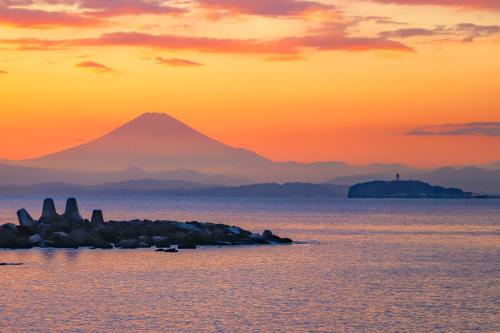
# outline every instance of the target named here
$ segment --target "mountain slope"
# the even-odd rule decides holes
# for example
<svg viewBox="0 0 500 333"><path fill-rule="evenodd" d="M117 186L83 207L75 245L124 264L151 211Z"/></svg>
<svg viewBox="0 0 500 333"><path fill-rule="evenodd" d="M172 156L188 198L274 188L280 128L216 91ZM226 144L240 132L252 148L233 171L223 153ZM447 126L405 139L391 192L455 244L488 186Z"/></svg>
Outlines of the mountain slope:
<svg viewBox="0 0 500 333"><path fill-rule="evenodd" d="M265 164L268 160L250 151L231 147L210 138L197 131L168 115L156 113L146 113L101 137L88 143L53 154L30 160L22 161L23 165L51 168L78 170L118 170L136 166L149 170L167 170L183 168L188 168L211 173L228 171L238 167Z"/></svg>

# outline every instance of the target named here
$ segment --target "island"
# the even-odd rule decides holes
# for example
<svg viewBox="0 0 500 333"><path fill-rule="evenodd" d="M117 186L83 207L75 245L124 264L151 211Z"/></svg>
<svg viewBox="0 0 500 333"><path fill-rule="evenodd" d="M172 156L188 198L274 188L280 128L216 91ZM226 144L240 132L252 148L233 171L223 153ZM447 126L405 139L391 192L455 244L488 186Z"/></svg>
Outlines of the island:
<svg viewBox="0 0 500 333"><path fill-rule="evenodd" d="M238 227L221 224L193 222L183 222L159 220L104 221L102 210L94 210L90 221L82 217L79 211L77 200L73 198L67 199L65 213L57 214L53 199L48 198L44 200L41 217L37 220L33 219L26 209L20 209L17 213L19 225L8 223L0 226L0 248L17 249L38 247L53 248L71 248L88 247L94 249L111 249L116 248L131 249L157 247L157 251L170 252L176 252L180 249L193 249L200 245L214 245L218 246L239 245L270 244L290 244L293 240L275 235L269 230L265 230L262 234L253 233Z"/></svg>
<svg viewBox="0 0 500 333"><path fill-rule="evenodd" d="M400 180L398 175L396 180L390 181L374 181L361 183L351 186L348 192L348 198L419 198L442 199L464 199L473 197L472 193L456 188L446 188L429 184L421 181L409 180Z"/></svg>

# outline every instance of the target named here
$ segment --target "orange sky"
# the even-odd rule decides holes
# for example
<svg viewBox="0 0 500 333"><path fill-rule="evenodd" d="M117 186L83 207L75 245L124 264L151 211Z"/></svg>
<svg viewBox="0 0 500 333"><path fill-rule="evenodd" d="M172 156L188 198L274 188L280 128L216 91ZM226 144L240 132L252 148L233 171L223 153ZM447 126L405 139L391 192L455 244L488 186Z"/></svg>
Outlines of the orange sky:
<svg viewBox="0 0 500 333"><path fill-rule="evenodd" d="M247 148L275 160L339 160L351 163L398 162L419 166L479 164L500 159L500 3L496 0L337 0L300 1L296 0L199 0L195 1L111 0L44 0L20 1L0 0L0 158L21 159L49 153L90 140L144 112L166 112L210 136L231 145Z"/></svg>

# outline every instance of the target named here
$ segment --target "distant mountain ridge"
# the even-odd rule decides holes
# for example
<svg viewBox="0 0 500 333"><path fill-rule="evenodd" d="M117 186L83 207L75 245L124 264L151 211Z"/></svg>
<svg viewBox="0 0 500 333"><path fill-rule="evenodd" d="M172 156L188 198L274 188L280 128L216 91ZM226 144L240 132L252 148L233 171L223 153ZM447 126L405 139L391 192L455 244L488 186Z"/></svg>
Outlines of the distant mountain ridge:
<svg viewBox="0 0 500 333"><path fill-rule="evenodd" d="M18 166L11 164L0 164L0 185L10 185L23 186L44 183L70 183L80 185L97 185L105 183L120 182L131 180L154 179L161 181L184 181L201 184L212 185L239 185L252 183L250 180L240 177L231 177L223 175L208 175L193 170L181 169L166 171L149 172L136 167L118 171L93 171L89 172L68 170Z"/></svg>
<svg viewBox="0 0 500 333"><path fill-rule="evenodd" d="M239 186L212 186L180 181L165 181L150 179L137 180L89 186L63 183L48 183L25 186L14 186L8 185L0 186L0 195L33 195L52 196L65 195L69 196L80 195L136 195L169 196L214 197L335 197L347 197L348 186L334 186L326 184L294 183L287 183L283 184L271 183L255 184Z"/></svg>
<svg viewBox="0 0 500 333"><path fill-rule="evenodd" d="M213 185L230 186L260 183L291 183L295 182L312 183L323 183L327 182L345 185L351 185L357 182L377 179L388 180L393 178L396 173L400 173L406 177L426 181L445 186L457 186L476 193L500 194L500 163L495 163L479 168L447 168L435 170L423 170L399 164L388 164L350 165L343 162L330 161L309 163L289 162L275 162L248 150L229 146L211 138L195 130L169 115L156 113L145 113L122 126L90 142L52 154L29 160L15 161L5 161L0 164L0 184L29 185L40 183L58 182L91 185L130 180L151 179L174 181L182 181Z"/></svg>
<svg viewBox="0 0 500 333"><path fill-rule="evenodd" d="M500 160L498 161L496 161L488 164L484 166L486 169L493 170L500 170Z"/></svg>
<svg viewBox="0 0 500 333"><path fill-rule="evenodd" d="M83 172L118 172L135 167L152 172L182 169L187 169L206 174L218 174L232 177L250 179L254 182L321 182L336 175L340 176L361 173L386 172L407 172L415 169L397 164L374 164L363 166L355 166L340 162L321 162L309 163L287 162L274 162L249 150L232 147L210 138L167 114L155 113L145 113L99 138L75 147L34 159L5 162L4 164L16 165L50 169L69 170Z"/></svg>

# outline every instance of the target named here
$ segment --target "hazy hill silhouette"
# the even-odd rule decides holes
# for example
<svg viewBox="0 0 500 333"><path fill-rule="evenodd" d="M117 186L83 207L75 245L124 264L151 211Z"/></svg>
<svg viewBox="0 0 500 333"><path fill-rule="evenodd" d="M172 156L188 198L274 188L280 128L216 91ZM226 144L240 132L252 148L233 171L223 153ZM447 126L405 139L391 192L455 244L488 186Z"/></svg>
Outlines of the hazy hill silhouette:
<svg viewBox="0 0 500 333"><path fill-rule="evenodd" d="M238 177L230 177L223 175L208 175L188 169L179 169L164 171L159 171L149 172L139 168L135 167L117 171L80 171L57 169L30 167L20 166L9 164L0 164L0 185L18 185L22 186L46 183L67 183L79 185L95 185L113 182L120 182L131 180L153 179L159 181L182 181L207 185L239 185L252 183L250 180Z"/></svg>
<svg viewBox="0 0 500 333"><path fill-rule="evenodd" d="M369 173L389 173L414 171L414 169L398 164L374 164L363 166L355 166L340 162L317 162L313 163L285 162L274 162L246 149L232 147L210 138L168 115L159 113L146 113L101 137L90 142L56 153L34 159L13 162L25 166L83 171L116 171L137 167L149 171L163 171L177 169L187 169L208 174L221 174L233 177L248 178L255 182L322 182L333 177ZM129 179L140 179L140 177L133 177Z"/></svg>
<svg viewBox="0 0 500 333"><path fill-rule="evenodd" d="M243 166L251 166L269 162L268 160L248 150L231 147L210 138L168 115L157 113L146 113L101 137L84 144L52 154L35 159L23 161L23 165L52 168L90 171L119 170L133 166L137 166L149 170L166 170L184 168L200 170L213 173L228 171Z"/></svg>
<svg viewBox="0 0 500 333"><path fill-rule="evenodd" d="M0 195L42 195L46 196L101 195L142 195L165 196L186 196L209 197L346 197L349 186L340 185L334 186L325 184L291 183L280 184L272 183L256 184L240 186L212 186L180 181L168 181L145 179L113 183L108 183L100 185L80 185L64 183L46 183L27 186L0 185Z"/></svg>
<svg viewBox="0 0 500 333"><path fill-rule="evenodd" d="M366 181L376 179L392 179L396 173L445 186L457 186L476 193L500 193L500 171L496 171L498 162L483 168L423 170L399 164L388 164L350 165L343 162L332 161L308 163L292 162L275 162L246 149L235 148L208 137L169 115L157 113L146 113L99 138L87 143L39 158L21 161L6 161L0 164L0 184L23 185L56 182L91 185L139 179L151 179L184 181L202 184L239 185L255 183L286 182L321 183L334 179L332 183L350 185L360 181Z"/></svg>

